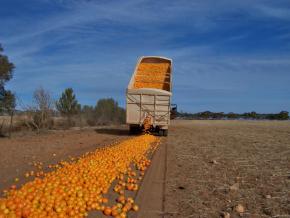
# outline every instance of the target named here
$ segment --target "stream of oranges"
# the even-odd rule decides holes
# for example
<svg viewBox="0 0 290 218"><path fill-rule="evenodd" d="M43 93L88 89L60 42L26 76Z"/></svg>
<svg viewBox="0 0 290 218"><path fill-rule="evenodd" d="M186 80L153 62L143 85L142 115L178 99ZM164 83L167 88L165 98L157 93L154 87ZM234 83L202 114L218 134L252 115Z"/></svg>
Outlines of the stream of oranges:
<svg viewBox="0 0 290 218"><path fill-rule="evenodd" d="M72 162L68 162L62 161L54 171L48 172L39 177L37 177L32 181L28 182L18 189L14 187L8 192L6 197L0 199L0 218L7 217L11 218L14 217L33 217L37 218L46 217L83 217L87 216L89 211L94 210L100 210L106 215L118 218L125 218L130 210L137 211L139 207L134 203L134 199L125 197L124 190L134 191L138 190L138 183L142 178L146 169L151 163L147 155L154 151L159 143L159 139L154 136L146 134L129 139L114 145L108 146L89 153ZM115 205L109 207L108 200L105 196L114 181L118 183L114 186L114 190L118 195Z"/></svg>

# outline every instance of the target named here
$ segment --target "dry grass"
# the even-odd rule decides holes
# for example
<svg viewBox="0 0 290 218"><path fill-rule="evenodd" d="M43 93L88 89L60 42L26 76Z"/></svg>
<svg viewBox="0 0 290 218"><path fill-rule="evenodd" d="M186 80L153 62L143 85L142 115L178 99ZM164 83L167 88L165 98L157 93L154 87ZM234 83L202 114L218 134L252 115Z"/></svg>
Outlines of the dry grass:
<svg viewBox="0 0 290 218"><path fill-rule="evenodd" d="M244 217L272 217L284 215L289 216L290 212L289 195L290 139L290 122L286 121L207 121L176 121L170 130L170 135L167 141L168 151L168 160L165 211L174 214L173 217L219 217L222 212L228 212L233 217L239 217L238 213L233 210L236 205L241 204L245 207Z"/></svg>

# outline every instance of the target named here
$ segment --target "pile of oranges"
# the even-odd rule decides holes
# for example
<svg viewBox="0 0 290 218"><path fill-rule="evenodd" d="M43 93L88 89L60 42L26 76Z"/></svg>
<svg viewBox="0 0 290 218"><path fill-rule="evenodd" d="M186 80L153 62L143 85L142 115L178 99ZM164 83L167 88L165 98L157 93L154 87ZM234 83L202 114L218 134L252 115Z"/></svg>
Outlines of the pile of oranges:
<svg viewBox="0 0 290 218"><path fill-rule="evenodd" d="M15 186L8 192L6 197L0 199L0 218L7 217L17 217L21 218L32 217L38 218L45 217L83 217L87 216L89 211L94 210L100 210L106 215L118 218L126 218L128 211L137 211L138 207L132 198L125 198L125 190L134 191L139 189L138 183L142 178L144 172L150 164L148 157L149 153L154 151L159 144L159 140L155 136L149 135L142 135L124 141L114 145L98 149L83 156L70 163L62 161L54 171L43 173L43 176L37 177L32 181L28 182L18 189ZM108 200L105 196L109 190L113 181L117 181L117 185L113 189L119 196L116 200L116 204L109 207Z"/></svg>
<svg viewBox="0 0 290 218"><path fill-rule="evenodd" d="M169 72L169 67L170 67L169 63L140 63L138 67L137 72L135 77L134 88L154 88L161 89L169 91L170 87L169 84L170 80L167 73Z"/></svg>

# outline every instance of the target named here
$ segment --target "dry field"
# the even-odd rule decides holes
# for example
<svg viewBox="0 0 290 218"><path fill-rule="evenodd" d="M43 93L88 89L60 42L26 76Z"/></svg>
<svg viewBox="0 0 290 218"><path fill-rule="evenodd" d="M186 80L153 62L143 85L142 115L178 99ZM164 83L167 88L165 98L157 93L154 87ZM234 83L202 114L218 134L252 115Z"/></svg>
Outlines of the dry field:
<svg viewBox="0 0 290 218"><path fill-rule="evenodd" d="M177 120L172 123L168 138L162 138L162 142L153 157L152 164L142 181L141 188L134 197L140 208L139 212L133 214L129 213L129 217L226 217L290 217L290 122L264 121L181 121ZM46 165L56 163L71 156L78 156L115 141L119 141L129 137L125 126L111 129L57 131L36 135L32 134L15 136L11 139L0 138L1 151L0 156L0 189L3 190L11 185L15 177L20 177L19 185L28 180L23 178L24 173L35 168L30 165L33 161L41 161ZM238 208L241 213L237 212Z"/></svg>
<svg viewBox="0 0 290 218"><path fill-rule="evenodd" d="M242 217L290 217L290 123L273 121L176 121L172 127L167 142L167 163L165 201L164 209L167 213L166 217L218 217L222 216L239 217L235 207L240 204L245 211Z"/></svg>

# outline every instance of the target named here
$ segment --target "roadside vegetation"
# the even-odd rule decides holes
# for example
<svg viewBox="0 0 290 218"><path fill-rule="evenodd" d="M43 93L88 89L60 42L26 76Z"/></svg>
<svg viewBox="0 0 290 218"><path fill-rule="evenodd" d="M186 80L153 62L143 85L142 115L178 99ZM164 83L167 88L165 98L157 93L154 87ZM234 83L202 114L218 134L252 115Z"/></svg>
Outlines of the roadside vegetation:
<svg viewBox="0 0 290 218"><path fill-rule="evenodd" d="M205 112L194 113L178 112L177 116L182 119L190 119L211 120L221 120L221 119L225 120L229 119L230 120L240 119L251 120L288 120L289 118L289 112L287 111L282 111L278 113L267 113L269 114L263 113L257 113L253 111L252 112L242 113L241 114L237 113L229 112L231 113L203 111Z"/></svg>
<svg viewBox="0 0 290 218"><path fill-rule="evenodd" d="M100 125L104 125L121 124L125 122L125 110L119 106L117 101L112 98L99 99L95 106L89 105L81 105L78 100L77 96L72 88L66 88L61 94L60 99L53 99L50 91L40 87L36 88L32 95L32 102L28 105L23 102L16 94L11 91L6 89L5 84L13 78L15 66L6 55L3 54L4 51L0 43L0 136L11 136L11 132L21 131L25 131L29 130L38 132L53 129L67 129L73 127L80 127Z"/></svg>

